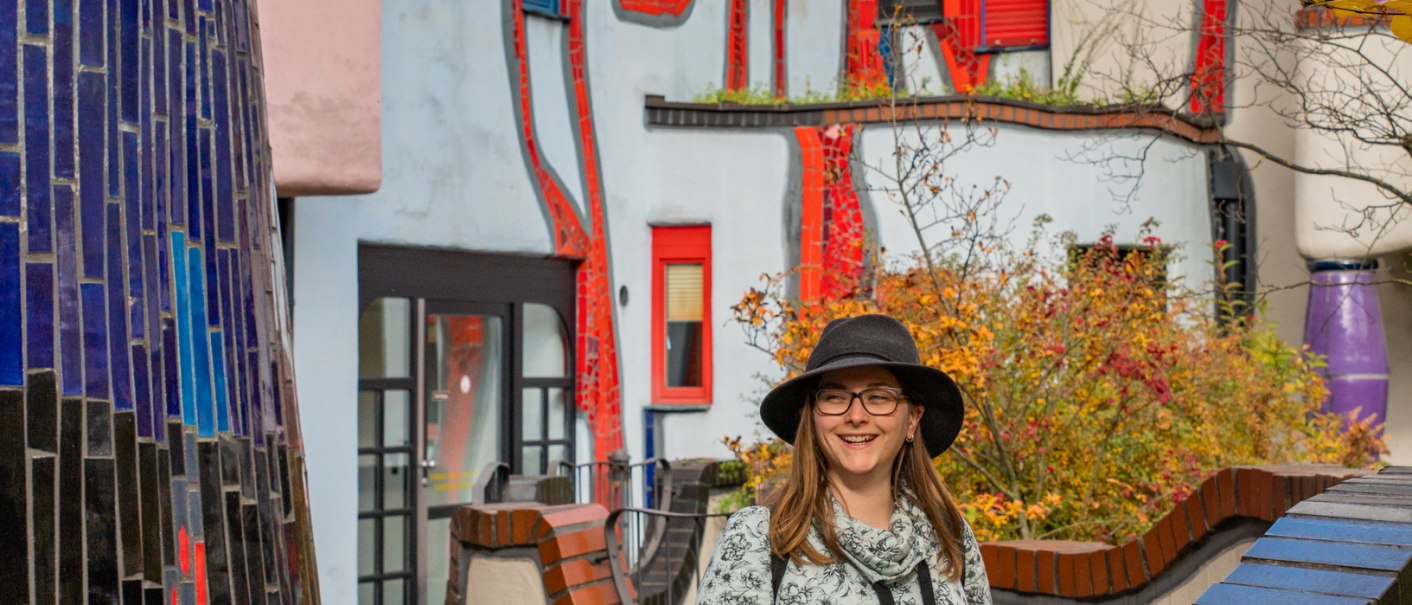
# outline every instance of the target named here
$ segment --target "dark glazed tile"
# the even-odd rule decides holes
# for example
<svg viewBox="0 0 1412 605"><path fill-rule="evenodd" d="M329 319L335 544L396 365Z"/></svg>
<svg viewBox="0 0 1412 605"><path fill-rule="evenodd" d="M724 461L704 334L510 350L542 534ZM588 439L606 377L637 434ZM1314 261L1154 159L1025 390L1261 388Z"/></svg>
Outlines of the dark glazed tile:
<svg viewBox="0 0 1412 605"><path fill-rule="evenodd" d="M215 442L201 441L197 445L200 461L200 493L201 507L200 516L203 523L206 546L210 603L226 603L231 601L230 570L223 519L224 504L220 482L219 446Z"/></svg>
<svg viewBox="0 0 1412 605"><path fill-rule="evenodd" d="M83 501L78 496L83 490L83 455L84 407L82 399L66 398L62 400L59 448L59 492L67 496L60 498L58 503L59 549L59 603L79 603L83 598L84 567L83 548L84 539L83 518Z"/></svg>
<svg viewBox="0 0 1412 605"><path fill-rule="evenodd" d="M23 432L16 430L0 431L0 586L28 586L28 557L27 490L26 471L27 459ZM19 390L0 391L0 427L24 427L24 394Z"/></svg>
<svg viewBox="0 0 1412 605"><path fill-rule="evenodd" d="M18 144L19 115L18 82L18 2L0 3L0 144Z"/></svg>
<svg viewBox="0 0 1412 605"><path fill-rule="evenodd" d="M26 264L25 307L27 330L27 364L29 368L55 368L54 352L55 330L54 318L55 284L54 265L50 263L31 262Z"/></svg>
<svg viewBox="0 0 1412 605"><path fill-rule="evenodd" d="M160 586L144 588L143 595L142 605L165 605L164 598L164 589Z"/></svg>
<svg viewBox="0 0 1412 605"><path fill-rule="evenodd" d="M104 286L100 284L85 283L80 285L83 315L83 328L85 393L89 398L106 399L110 396L108 366L108 333L106 323L104 301Z"/></svg>
<svg viewBox="0 0 1412 605"><path fill-rule="evenodd" d="M281 494L284 505L283 515L287 517L293 513L294 501L294 496L291 491L291 485L289 477L289 470L286 447L283 442L275 444L273 438L271 442L278 454L277 461L278 465L277 469L279 474Z"/></svg>
<svg viewBox="0 0 1412 605"><path fill-rule="evenodd" d="M116 410L132 410L133 404L129 339L127 320L128 299L125 288L121 233L123 224L120 205L110 204L107 208L109 230L108 251L108 318L109 364L111 380L112 399Z"/></svg>
<svg viewBox="0 0 1412 605"><path fill-rule="evenodd" d="M73 178L75 169L74 108L74 63L75 59L74 38L74 0L53 0L53 33L52 44L53 60L50 79L53 89L53 107L54 169L56 177Z"/></svg>
<svg viewBox="0 0 1412 605"><path fill-rule="evenodd" d="M160 512L161 479L158 464L159 451L157 444L149 442L139 442L138 449L139 492L141 519L143 577L152 581L160 581L162 574L161 570L163 562L162 516Z"/></svg>
<svg viewBox="0 0 1412 605"><path fill-rule="evenodd" d="M127 577L143 572L142 522L140 512L139 485L135 416L132 411L120 411L113 414L116 467L117 508L121 532L122 576Z"/></svg>
<svg viewBox="0 0 1412 605"><path fill-rule="evenodd" d="M22 179L22 164L19 154L11 152L0 152L0 216L19 218L20 214L22 194L24 187Z"/></svg>
<svg viewBox="0 0 1412 605"><path fill-rule="evenodd" d="M176 345L177 339L177 330L174 319L168 316L162 318L162 365L165 378L163 384L166 416L178 418L182 417L181 396L181 388L185 386L182 382L182 372L179 368L180 356ZM174 424L179 428L180 422Z"/></svg>
<svg viewBox="0 0 1412 605"><path fill-rule="evenodd" d="M143 597L142 592L142 581L139 579L129 579L121 581L121 592L124 603L140 603Z"/></svg>
<svg viewBox="0 0 1412 605"><path fill-rule="evenodd" d="M257 467L264 463L263 455L256 457L251 441L247 436L237 439L242 462L239 468L240 475L241 495L248 500L254 500L257 496L258 487L255 477Z"/></svg>
<svg viewBox="0 0 1412 605"><path fill-rule="evenodd" d="M263 586L278 585L278 581L274 559L273 541L267 530L262 530L262 522L270 529L272 520L260 514L259 505L247 504L242 505L244 536L248 560L247 560L252 586L257 585Z"/></svg>
<svg viewBox="0 0 1412 605"><path fill-rule="evenodd" d="M82 277L102 279L105 266L103 260L106 239L104 205L105 193L103 184L107 173L104 168L106 127L104 119L105 113L106 83L101 73L83 71L78 73L78 166L80 210L79 219L81 234L79 240L83 242ZM98 0L84 0L95 4Z"/></svg>
<svg viewBox="0 0 1412 605"><path fill-rule="evenodd" d="M112 428L112 422L113 416L110 405L105 401L97 400L88 400L86 413L88 446L86 457L109 457L114 455Z"/></svg>
<svg viewBox="0 0 1412 605"><path fill-rule="evenodd" d="M221 435L218 441L221 453L221 482L224 487L238 487L240 480L240 467L247 462L240 457L240 449L234 438L227 435Z"/></svg>
<svg viewBox="0 0 1412 605"><path fill-rule="evenodd" d="M84 495L86 519L87 551L88 602L118 603L118 582L117 555L119 546L116 533L114 463L112 459L91 459L84 460L84 474L85 486Z"/></svg>
<svg viewBox="0 0 1412 605"><path fill-rule="evenodd" d="M57 452L58 430L58 411L59 403L53 369L30 372L26 391L28 447L49 452Z"/></svg>
<svg viewBox="0 0 1412 605"><path fill-rule="evenodd" d="M24 127L26 136L25 147L28 240L30 253L53 251L53 241L52 208L49 197L51 184L49 135L50 131L50 104L47 85L25 86ZM49 75L47 48L25 44L23 54L25 82L43 83L48 81Z"/></svg>
<svg viewBox="0 0 1412 605"><path fill-rule="evenodd" d="M61 383L63 395L81 395L83 391L82 322L79 310L78 262L77 234L74 212L74 196L71 187L56 185L53 190L57 240L56 253L57 277L58 341Z"/></svg>
<svg viewBox="0 0 1412 605"><path fill-rule="evenodd" d="M175 476L182 476L186 474L183 427L180 421L174 420L169 420L167 430L167 445L169 449L170 471Z"/></svg>
<svg viewBox="0 0 1412 605"><path fill-rule="evenodd" d="M23 387L23 349L24 345L22 324L21 267L19 225L14 223L0 223L0 386Z"/></svg>
<svg viewBox="0 0 1412 605"><path fill-rule="evenodd" d="M225 523L228 531L227 538L230 555L230 572L232 581L233 603L249 603L252 588L259 589L259 581L252 587L252 582L258 577L247 572L247 548L244 538L245 533L242 527L243 519L241 512L240 496L238 492L225 492L224 497Z"/></svg>
<svg viewBox="0 0 1412 605"><path fill-rule="evenodd" d="M55 505L56 461L53 456L33 456L31 463L32 516L34 564L34 604L52 604L56 602L57 594L56 575L57 571L56 510Z"/></svg>

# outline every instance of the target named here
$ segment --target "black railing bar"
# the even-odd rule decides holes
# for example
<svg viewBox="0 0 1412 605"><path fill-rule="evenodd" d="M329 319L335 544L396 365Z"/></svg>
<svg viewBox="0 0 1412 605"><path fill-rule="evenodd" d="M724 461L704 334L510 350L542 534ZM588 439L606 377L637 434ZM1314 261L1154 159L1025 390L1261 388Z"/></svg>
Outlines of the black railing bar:
<svg viewBox="0 0 1412 605"><path fill-rule="evenodd" d="M411 508L400 508L398 509L387 509L371 511L363 511L358 513L358 519L369 519L384 518L394 516L408 516L415 512Z"/></svg>

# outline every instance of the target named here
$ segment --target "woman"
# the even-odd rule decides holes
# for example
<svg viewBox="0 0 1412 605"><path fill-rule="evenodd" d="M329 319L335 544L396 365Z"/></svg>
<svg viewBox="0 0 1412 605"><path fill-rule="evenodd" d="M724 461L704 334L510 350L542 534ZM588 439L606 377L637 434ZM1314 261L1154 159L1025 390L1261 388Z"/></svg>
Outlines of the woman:
<svg viewBox="0 0 1412 605"><path fill-rule="evenodd" d="M730 517L701 585L697 605L752 604L989 604L992 598L976 539L930 461L953 443L962 422L963 405L959 389L945 373L921 364L914 341L900 321L879 314L830 321L810 355L805 372L773 389L761 403L760 417L777 436L794 445L793 460L783 484L773 492L770 507L750 506Z"/></svg>

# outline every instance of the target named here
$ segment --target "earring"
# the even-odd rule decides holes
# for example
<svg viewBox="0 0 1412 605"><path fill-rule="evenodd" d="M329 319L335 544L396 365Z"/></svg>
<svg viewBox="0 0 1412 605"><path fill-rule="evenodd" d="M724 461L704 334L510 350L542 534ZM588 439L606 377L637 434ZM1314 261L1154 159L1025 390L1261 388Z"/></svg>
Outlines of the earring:
<svg viewBox="0 0 1412 605"><path fill-rule="evenodd" d="M906 437L906 442L911 444L914 440L914 436L912 435L908 435L907 439Z"/></svg>

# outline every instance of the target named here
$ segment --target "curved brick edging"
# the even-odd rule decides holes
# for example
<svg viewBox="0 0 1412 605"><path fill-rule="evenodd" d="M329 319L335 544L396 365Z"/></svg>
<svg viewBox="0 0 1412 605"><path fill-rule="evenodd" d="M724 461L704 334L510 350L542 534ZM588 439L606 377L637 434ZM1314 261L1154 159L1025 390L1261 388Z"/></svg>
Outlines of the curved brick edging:
<svg viewBox="0 0 1412 605"><path fill-rule="evenodd" d="M648 95L645 101L646 123L651 126L705 128L774 128L849 123L885 123L897 120L970 118L981 120L1025 125L1047 130L1078 131L1120 129L1156 130L1199 145L1220 142L1220 129L1199 120L1158 106L1116 106L1103 108L1086 106L1056 107L997 97L965 96L930 97L901 101L894 107L874 101L767 106L763 105L712 104L667 101L658 95Z"/></svg>
<svg viewBox="0 0 1412 605"><path fill-rule="evenodd" d="M454 512L451 519L451 536L459 545L452 543L446 604L461 603L467 561L461 560L464 553L527 548L536 555L548 600L555 605L596 604L612 605L619 602L613 586L604 539L603 524L607 516L607 509L597 504L576 504L549 506L536 503L513 503L462 507Z"/></svg>
<svg viewBox="0 0 1412 605"><path fill-rule="evenodd" d="M1384 25L1388 22L1386 17L1373 15L1353 17L1340 16L1322 7L1315 6L1300 8L1295 14L1295 25L1298 32L1310 29L1318 29L1348 27L1362 27Z"/></svg>
<svg viewBox="0 0 1412 605"><path fill-rule="evenodd" d="M1019 541L982 543L981 548L992 588L1016 593L1102 600L1142 589L1200 546L1209 535L1243 518L1273 522L1296 504L1317 495L1348 478L1365 475L1365 471L1329 465L1272 465L1228 468L1217 473L1142 536L1117 547L1100 543L1063 541Z"/></svg>

